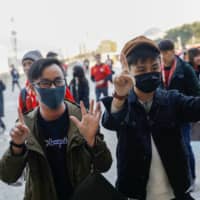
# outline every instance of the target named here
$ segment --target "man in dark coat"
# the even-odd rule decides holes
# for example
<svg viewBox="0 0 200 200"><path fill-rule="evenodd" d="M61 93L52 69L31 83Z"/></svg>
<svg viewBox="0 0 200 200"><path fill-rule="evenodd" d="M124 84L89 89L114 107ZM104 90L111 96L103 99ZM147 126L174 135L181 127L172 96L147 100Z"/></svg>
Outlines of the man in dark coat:
<svg viewBox="0 0 200 200"><path fill-rule="evenodd" d="M175 89L187 96L199 96L200 94L200 86L197 78L194 71L190 65L175 55L175 50L174 43L170 40L162 40L158 45L161 52L162 58L162 64L161 68L162 72L162 76L163 84L164 88L168 90ZM194 183L196 177L195 172L195 159L191 144L190 145L191 139L191 131L192 131L190 123L186 123L182 124L182 129L186 146L188 151L189 157L189 159L193 181Z"/></svg>
<svg viewBox="0 0 200 200"><path fill-rule="evenodd" d="M192 48L188 50L188 59L189 63L193 68L196 74L198 80L200 80L200 49L198 48Z"/></svg>
<svg viewBox="0 0 200 200"><path fill-rule="evenodd" d="M130 199L145 200L169 200L173 199L178 200L192 200L190 193L190 189L192 181L188 160L188 154L185 146L181 129L181 124L184 122L198 121L200 118L200 98L191 97L185 96L177 91L169 91L158 89L161 83L160 62L160 53L158 48L153 41L143 36L140 36L126 43L122 51L121 62L124 68L123 72L114 78L114 82L115 92L113 97L108 97L103 99L105 110L102 121L104 127L117 132L118 141L117 148L117 180L116 185L117 189Z"/></svg>

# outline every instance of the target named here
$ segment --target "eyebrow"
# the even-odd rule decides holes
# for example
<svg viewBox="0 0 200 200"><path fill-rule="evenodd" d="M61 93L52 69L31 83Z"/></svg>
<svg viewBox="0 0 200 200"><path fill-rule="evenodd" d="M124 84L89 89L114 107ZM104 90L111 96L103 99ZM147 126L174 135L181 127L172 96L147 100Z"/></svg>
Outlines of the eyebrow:
<svg viewBox="0 0 200 200"><path fill-rule="evenodd" d="M154 63L152 66L152 67L159 66L159 64L158 63Z"/></svg>

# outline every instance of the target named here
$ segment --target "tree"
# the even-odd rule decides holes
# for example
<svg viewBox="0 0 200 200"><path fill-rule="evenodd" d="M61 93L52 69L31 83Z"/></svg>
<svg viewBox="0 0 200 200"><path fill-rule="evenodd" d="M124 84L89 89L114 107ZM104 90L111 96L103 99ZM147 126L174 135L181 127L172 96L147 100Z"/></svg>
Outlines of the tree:
<svg viewBox="0 0 200 200"><path fill-rule="evenodd" d="M175 28L168 30L165 36L165 39L170 39L174 41L174 42L178 42L178 39L180 36L181 40L181 41L184 47L185 47L185 46L189 41L193 37L194 33L192 29L192 25L190 24L185 24L180 27Z"/></svg>

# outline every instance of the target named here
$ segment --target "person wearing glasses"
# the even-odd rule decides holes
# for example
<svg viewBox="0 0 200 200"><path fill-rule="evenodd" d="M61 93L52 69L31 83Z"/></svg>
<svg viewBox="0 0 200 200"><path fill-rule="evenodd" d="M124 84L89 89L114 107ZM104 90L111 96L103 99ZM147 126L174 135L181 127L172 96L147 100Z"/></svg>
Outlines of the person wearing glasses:
<svg viewBox="0 0 200 200"><path fill-rule="evenodd" d="M75 189L91 172L94 168L99 172L105 172L110 168L112 161L111 155L104 141L102 136L99 132L99 123L101 115L100 104L94 105L94 101L91 101L88 113L83 103L80 103L80 108L69 101L64 100L66 86L66 82L63 69L61 63L55 59L41 59L33 63L29 71L28 76L30 82L36 93L39 102L39 106L24 116L18 108L18 121L10 131L11 139L10 146L0 161L0 179L7 183L15 182L21 175L25 167L27 168L27 173L25 195L24 199L31 200L69 200Z"/></svg>

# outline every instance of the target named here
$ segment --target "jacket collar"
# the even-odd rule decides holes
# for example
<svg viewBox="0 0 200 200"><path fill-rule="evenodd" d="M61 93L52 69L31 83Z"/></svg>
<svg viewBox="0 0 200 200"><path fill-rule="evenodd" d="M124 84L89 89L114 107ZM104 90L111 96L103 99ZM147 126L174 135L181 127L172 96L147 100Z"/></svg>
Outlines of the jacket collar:
<svg viewBox="0 0 200 200"><path fill-rule="evenodd" d="M174 79L175 78L178 76L179 76L183 75L184 77L184 72L182 67L180 66L183 65L183 61L177 56L174 58L177 60L176 69L173 75L172 76L171 81L170 79L170 84Z"/></svg>
<svg viewBox="0 0 200 200"><path fill-rule="evenodd" d="M28 149L36 152L43 155L44 157L44 151L42 149L41 145L40 145L38 140L35 138L37 137L36 134L38 130L37 123L37 114L39 109L38 108L38 107L29 113L24 117L25 123L28 127L30 131L29 135L26 141L26 145Z"/></svg>
<svg viewBox="0 0 200 200"><path fill-rule="evenodd" d="M26 141L26 144L27 148L41 154L41 155L45 156L44 152L41 145L39 143L38 139L37 139L39 131L37 124L37 115L39 111L39 108L36 108L31 112L26 115L24 119L26 124L29 128L30 129L30 133ZM68 140L67 151L69 151L73 149L73 148L81 145L86 142L85 141L82 135L81 136L77 127L76 127L74 123L70 120L69 124L68 135ZM81 117L75 110L72 105L68 102L66 102L66 104L68 107L69 116L70 115L74 115L78 118L80 119Z"/></svg>
<svg viewBox="0 0 200 200"><path fill-rule="evenodd" d="M167 91L163 90L159 88L155 91L155 93L153 99L153 104L156 103L160 105L167 105L168 103L166 96L167 95ZM131 90L128 97L128 102L129 104L136 103L138 100L137 96L134 91L135 90Z"/></svg>

